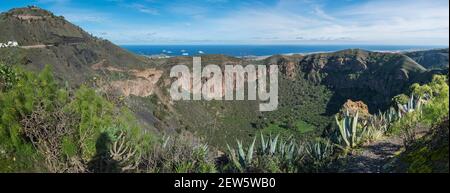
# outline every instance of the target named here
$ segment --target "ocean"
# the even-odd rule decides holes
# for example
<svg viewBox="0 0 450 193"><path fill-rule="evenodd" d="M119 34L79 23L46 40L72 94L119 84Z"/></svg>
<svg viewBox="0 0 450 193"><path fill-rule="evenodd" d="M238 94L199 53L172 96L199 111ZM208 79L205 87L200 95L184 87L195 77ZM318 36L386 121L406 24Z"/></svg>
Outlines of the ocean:
<svg viewBox="0 0 450 193"><path fill-rule="evenodd" d="M153 56L157 55L162 56L181 56L183 55L188 56L206 54L223 54L237 57L260 56L269 56L279 54L292 54L296 53L300 54L304 54L320 52L330 52L348 49L358 48L373 51L388 51L392 52L397 51L410 51L431 49L438 48L444 48L444 46L406 46L384 45L122 45L121 47L126 49L136 54L142 55Z"/></svg>

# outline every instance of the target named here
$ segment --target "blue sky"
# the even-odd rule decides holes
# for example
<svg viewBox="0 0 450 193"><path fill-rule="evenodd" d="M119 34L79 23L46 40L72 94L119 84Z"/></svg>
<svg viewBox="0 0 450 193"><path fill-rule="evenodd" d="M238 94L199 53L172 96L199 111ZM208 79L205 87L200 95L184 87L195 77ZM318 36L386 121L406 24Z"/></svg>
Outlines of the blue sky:
<svg viewBox="0 0 450 193"><path fill-rule="evenodd" d="M12 8L34 5L47 9L58 15L63 15L67 19L94 35L108 39L118 44L384 44L407 45L448 45L449 39L449 0L246 0L142 0L0 0L0 11L6 11Z"/></svg>

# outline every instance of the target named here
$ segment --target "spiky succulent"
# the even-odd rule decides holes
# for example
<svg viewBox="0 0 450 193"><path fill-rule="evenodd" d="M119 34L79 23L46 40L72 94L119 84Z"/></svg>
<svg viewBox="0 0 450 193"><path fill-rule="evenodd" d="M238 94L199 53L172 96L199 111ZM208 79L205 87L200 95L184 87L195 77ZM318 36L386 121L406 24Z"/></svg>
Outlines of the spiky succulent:
<svg viewBox="0 0 450 193"><path fill-rule="evenodd" d="M227 144L227 147L229 151L230 158L233 164L238 170L242 171L246 168L251 165L253 158L254 151L254 147L256 140L256 136L253 140L253 141L247 150L244 149L241 141L237 140L236 139L237 143L238 146L237 151L232 148Z"/></svg>
<svg viewBox="0 0 450 193"><path fill-rule="evenodd" d="M315 140L310 142L305 145L305 149L309 159L313 162L316 163L320 163L330 158L331 155L333 154L334 148L333 144L328 140L320 139L322 140Z"/></svg>
<svg viewBox="0 0 450 193"><path fill-rule="evenodd" d="M346 147L350 147L352 148L356 146L360 140L362 135L365 131L367 129L367 125L365 124L359 124L359 112L356 112L356 114L354 117L349 115L349 114L348 110L344 115L342 119L343 120L339 120L339 116L337 114L335 117L336 123L339 129L339 132L342 139L345 143ZM361 131L358 135L358 127L361 127Z"/></svg>
<svg viewBox="0 0 450 193"><path fill-rule="evenodd" d="M418 111L420 112L422 108L422 100L419 96L419 98L414 97L414 95L411 95L410 99L409 99L407 104L398 104L398 108L399 110L400 116L404 116L402 115L409 113L416 111Z"/></svg>

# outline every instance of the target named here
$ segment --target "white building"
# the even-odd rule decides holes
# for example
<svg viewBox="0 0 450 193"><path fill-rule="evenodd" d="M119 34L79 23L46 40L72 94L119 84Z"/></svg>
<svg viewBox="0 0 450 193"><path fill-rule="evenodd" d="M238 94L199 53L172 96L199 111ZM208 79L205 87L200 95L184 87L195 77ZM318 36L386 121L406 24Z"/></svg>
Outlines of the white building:
<svg viewBox="0 0 450 193"><path fill-rule="evenodd" d="M9 46L7 47L17 47L18 46L18 42L14 41L8 41L7 45Z"/></svg>
<svg viewBox="0 0 450 193"><path fill-rule="evenodd" d="M6 43L0 43L0 48L14 47L18 47L19 46L18 42L14 41L9 41Z"/></svg>

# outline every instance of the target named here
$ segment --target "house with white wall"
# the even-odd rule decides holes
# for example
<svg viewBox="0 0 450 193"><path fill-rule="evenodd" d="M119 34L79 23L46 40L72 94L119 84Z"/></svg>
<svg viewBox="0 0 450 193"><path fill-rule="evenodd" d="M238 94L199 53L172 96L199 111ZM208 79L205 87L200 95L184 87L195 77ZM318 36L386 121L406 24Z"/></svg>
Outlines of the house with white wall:
<svg viewBox="0 0 450 193"><path fill-rule="evenodd" d="M17 47L19 46L19 45L17 41L9 41L6 43L0 43L0 48Z"/></svg>

